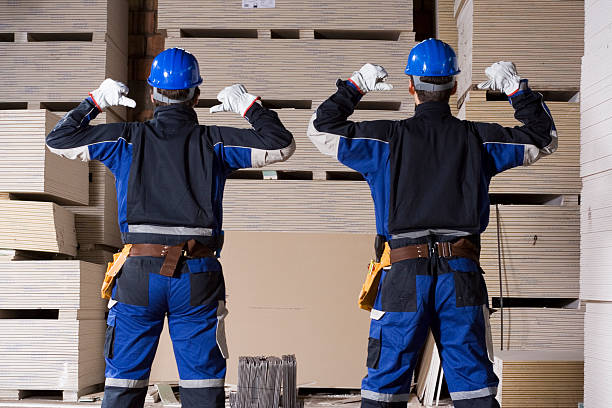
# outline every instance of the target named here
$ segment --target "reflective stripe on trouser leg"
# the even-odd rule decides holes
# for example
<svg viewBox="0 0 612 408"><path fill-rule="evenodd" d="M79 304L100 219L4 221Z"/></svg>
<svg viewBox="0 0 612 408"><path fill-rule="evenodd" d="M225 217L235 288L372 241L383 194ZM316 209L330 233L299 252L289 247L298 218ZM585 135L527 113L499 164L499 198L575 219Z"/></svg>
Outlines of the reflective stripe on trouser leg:
<svg viewBox="0 0 612 408"><path fill-rule="evenodd" d="M411 273L398 269L397 273L391 277L394 285L414 288L415 311L400 312L396 311L372 314L369 336L368 363L368 373L362 382L361 393L363 401L361 406L379 406L384 407L386 403L405 402L410 399L410 391L412 376L419 352L426 338L428 331L427 294L432 285L433 279L429 276L415 274L417 270L413 269ZM388 277L389 272L385 271L381 279L381 289L377 297L385 296L385 287L384 282ZM378 298L374 306L383 310L385 306ZM402 285L401 279L411 279L410 285ZM393 293L397 297L402 297L404 293ZM386 295L391 296L391 289ZM424 264L418 266L428 267ZM414 306L408 305L407 309ZM379 404L366 402L378 402Z"/></svg>
<svg viewBox="0 0 612 408"><path fill-rule="evenodd" d="M113 330L107 331L108 337L106 346L105 393L103 407L140 407L146 393L150 371L162 328L165 311L165 294L168 278L146 271L137 279L132 276L123 281L119 279L114 289L113 297L117 296L118 285L125 292L133 294L140 289L141 279L148 279L144 286L149 288L142 298L142 303L147 303L146 307L123 303L119 292L119 302L113 305L109 312L107 323ZM127 273L132 273L142 265L138 259L133 270L128 268Z"/></svg>
<svg viewBox="0 0 612 408"><path fill-rule="evenodd" d="M496 395L498 383L489 354L487 336L487 325L485 313L487 300L486 286L480 270L474 263L462 262L461 258L455 261L438 260L438 279L436 287L436 317L432 322L432 329L441 346L440 350L442 363L450 394L453 400L468 400Z"/></svg>
<svg viewBox="0 0 612 408"><path fill-rule="evenodd" d="M190 273L185 273L173 281L169 300L170 310L168 316L169 328L180 378L180 391L183 408L223 408L225 403L224 384L226 369L226 362L217 341L220 317L224 317L225 302L208 297L208 293L223 293L224 285L219 271L211 272L195 269L203 265L195 262L189 265ZM207 303L201 305L193 306L204 299ZM209 274L211 279L199 279ZM193 296L197 293L203 296Z"/></svg>

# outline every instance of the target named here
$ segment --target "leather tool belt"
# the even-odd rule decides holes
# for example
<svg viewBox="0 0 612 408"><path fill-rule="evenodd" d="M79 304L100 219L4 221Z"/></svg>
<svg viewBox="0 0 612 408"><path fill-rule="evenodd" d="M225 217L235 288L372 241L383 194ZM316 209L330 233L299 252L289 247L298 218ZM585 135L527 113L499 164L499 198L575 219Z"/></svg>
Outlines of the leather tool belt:
<svg viewBox="0 0 612 408"><path fill-rule="evenodd" d="M176 270L179 261L181 257L188 258L196 258L211 257L215 256L215 250L193 240L192 240L173 246L157 244L133 244L128 256L145 256L165 258L161 269L160 274L164 276L172 276Z"/></svg>
<svg viewBox="0 0 612 408"><path fill-rule="evenodd" d="M479 264L480 248L476 245L467 239L462 238L454 243L446 242L437 242L431 245L426 243L405 246L400 248L391 249L390 254L390 258L391 264L410 259L425 258L429 258L436 255L442 258L457 257L467 258Z"/></svg>
<svg viewBox="0 0 612 408"><path fill-rule="evenodd" d="M135 256L147 256L165 258L159 274L166 276L173 276L181 257L186 258L196 258L211 257L215 256L215 250L194 240L189 241L173 246L154 244L126 244L120 253L114 254L113 258L113 262L109 262L101 290L101 297L110 300L115 279L128 257Z"/></svg>

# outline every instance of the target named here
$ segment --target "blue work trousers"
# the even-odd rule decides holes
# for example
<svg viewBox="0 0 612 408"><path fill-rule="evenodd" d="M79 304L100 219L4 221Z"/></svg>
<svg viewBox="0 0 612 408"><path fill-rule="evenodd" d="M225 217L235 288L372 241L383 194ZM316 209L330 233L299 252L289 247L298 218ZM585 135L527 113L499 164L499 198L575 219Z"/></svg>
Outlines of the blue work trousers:
<svg viewBox="0 0 612 408"><path fill-rule="evenodd" d="M103 408L138 408L143 406L149 381L150 372L166 315L168 316L169 330L180 377L179 388L183 408L221 408L225 406L224 384L227 350L225 341L224 320L226 314L225 301L225 286L221 266L216 258L197 258L180 262L174 275L170 277L160 275L163 258L145 257L129 257L118 275L113 291L112 302L117 301L109 310L105 343L106 377Z"/></svg>
<svg viewBox="0 0 612 408"><path fill-rule="evenodd" d="M368 372L362 383L362 408L406 408L410 393L412 376L419 353L431 328L440 354L444 373L453 402L457 408L499 408L495 397L499 380L493 372L489 323L489 313L486 287L480 267L474 261L464 258L442 258L434 255L430 258L409 259L398 262L383 271L375 304L371 316L367 362Z"/></svg>

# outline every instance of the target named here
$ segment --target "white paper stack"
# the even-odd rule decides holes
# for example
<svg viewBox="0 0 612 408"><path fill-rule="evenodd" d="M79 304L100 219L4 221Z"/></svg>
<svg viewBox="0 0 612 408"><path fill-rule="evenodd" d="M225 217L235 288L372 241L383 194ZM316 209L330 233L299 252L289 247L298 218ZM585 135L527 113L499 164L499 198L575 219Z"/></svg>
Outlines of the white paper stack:
<svg viewBox="0 0 612 408"><path fill-rule="evenodd" d="M522 408L527 407L550 408L575 408L583 399L583 371L584 359L581 351L570 350L548 351L499 351L495 351L495 371L500 379L497 398L504 408Z"/></svg>
<svg viewBox="0 0 612 408"><path fill-rule="evenodd" d="M0 110L0 192L16 193L44 200L55 200L60 202L84 205L88 205L88 174L87 165L80 161L66 159L52 153L45 147L45 137L59 120L58 116L44 109L35 110Z"/></svg>
<svg viewBox="0 0 612 408"><path fill-rule="evenodd" d="M612 241L609 227L612 219L610 204L612 200L612 101L610 97L612 90L612 72L609 68L612 63L612 2L605 0L585 0L585 50L582 63L581 98L581 174L583 182L581 217L581 298L587 302L585 321L585 406L591 408L606 408L612 406L612 350L610 346L612 337L612 273Z"/></svg>
<svg viewBox="0 0 612 408"><path fill-rule="evenodd" d="M579 194L581 186L580 179L580 134L579 123L580 107L579 103L545 101L554 119L558 135L558 148L555 153L547 157L543 157L533 165L517 167L503 172L493 178L490 188L490 193L520 193L543 194ZM512 127L523 125L514 118L514 108L506 101L486 101L486 92L478 91L470 91L467 95L457 117L473 121L498 123L504 126Z"/></svg>
<svg viewBox="0 0 612 408"><path fill-rule="evenodd" d="M458 78L458 92L461 96L474 85L486 79L485 68L499 60L514 61L522 78L528 78L532 89L577 90L580 82L580 59L583 54L584 0L541 0L536 2L529 0L516 0L509 2L494 0L455 0L455 16L457 20L459 39L459 61L462 72Z"/></svg>
<svg viewBox="0 0 612 408"><path fill-rule="evenodd" d="M579 298L579 269L580 249L579 226L579 205L499 205L503 294L505 297L524 298ZM491 206L489 226L481 238L481 264L490 297L498 297L500 293L499 286L499 276L497 218L496 206Z"/></svg>

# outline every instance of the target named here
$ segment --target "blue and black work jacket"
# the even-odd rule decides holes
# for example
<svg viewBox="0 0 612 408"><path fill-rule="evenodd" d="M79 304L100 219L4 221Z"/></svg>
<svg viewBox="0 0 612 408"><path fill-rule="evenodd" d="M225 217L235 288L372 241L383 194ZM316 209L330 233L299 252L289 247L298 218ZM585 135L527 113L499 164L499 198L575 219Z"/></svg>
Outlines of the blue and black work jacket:
<svg viewBox="0 0 612 408"><path fill-rule="evenodd" d="M552 117L540 94L532 92L523 80L519 91L509 99L515 110L515 116L524 126L504 127L498 124L460 120L452 116L448 103L426 102L417 106L413 117L398 121L382 120L355 122L348 120L363 95L348 82L338 80L337 92L319 106L309 123L308 136L320 151L334 157L347 166L361 173L369 184L375 207L377 232L388 240L405 239L411 240L429 236L459 237L472 236L477 242L479 234L485 230L489 221L489 184L494 175L513 167L532 164L542 156L555 152L557 144L557 133Z"/></svg>
<svg viewBox="0 0 612 408"><path fill-rule="evenodd" d="M253 127L249 129L200 125L194 109L181 104L157 107L153 119L147 122L115 123L92 126L90 122L100 112L89 97L76 108L65 115L46 138L47 145L52 152L71 159L98 160L105 164L115 175L120 229L124 243L146 243L174 245L193 239L210 246L215 247L222 230L222 204L224 187L229 174L236 169L262 166L287 159L294 153L295 145L292 134L283 126L276 113L256 103L249 108L244 116Z"/></svg>

